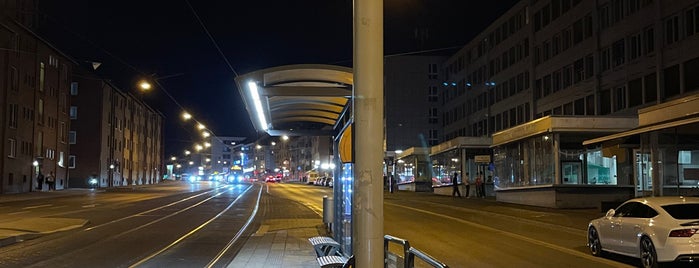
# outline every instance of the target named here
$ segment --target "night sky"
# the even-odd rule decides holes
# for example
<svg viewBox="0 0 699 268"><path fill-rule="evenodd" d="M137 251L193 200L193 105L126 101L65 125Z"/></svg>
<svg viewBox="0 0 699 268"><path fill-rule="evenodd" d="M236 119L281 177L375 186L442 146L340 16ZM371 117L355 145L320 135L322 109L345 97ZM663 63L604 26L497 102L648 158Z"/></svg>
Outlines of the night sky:
<svg viewBox="0 0 699 268"><path fill-rule="evenodd" d="M252 143L257 137L237 90L234 80L235 76L261 69L290 64L332 64L352 67L352 0L259 0L253 1L165 0L84 0L62 1L40 0L41 26L39 33L61 50L82 64L94 61L103 62L97 73L111 80L123 90L136 92L136 81L143 76L164 77L158 81L162 86L143 96L145 101L165 115L164 139L166 156L179 154L200 137L192 124L183 122L179 116L183 107L218 136L244 136ZM480 1L460 0L384 0L385 55L462 46L518 1L512 0ZM449 55L457 49L443 50ZM416 37L416 29L425 34ZM176 101L167 96L168 92Z"/></svg>

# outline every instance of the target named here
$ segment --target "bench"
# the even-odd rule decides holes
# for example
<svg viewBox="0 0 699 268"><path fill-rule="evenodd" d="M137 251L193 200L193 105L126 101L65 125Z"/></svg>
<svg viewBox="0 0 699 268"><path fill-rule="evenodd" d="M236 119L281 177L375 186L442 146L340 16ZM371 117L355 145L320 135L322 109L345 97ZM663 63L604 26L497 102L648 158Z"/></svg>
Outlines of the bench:
<svg viewBox="0 0 699 268"><path fill-rule="evenodd" d="M338 255L340 248L340 244L330 237L322 236L315 236L317 237L312 237L308 239L314 248L316 252L317 257L332 256Z"/></svg>
<svg viewBox="0 0 699 268"><path fill-rule="evenodd" d="M345 267L345 266L348 261L349 260L345 257L336 255L327 255L329 256L324 256L317 258L317 261L321 268L340 268Z"/></svg>

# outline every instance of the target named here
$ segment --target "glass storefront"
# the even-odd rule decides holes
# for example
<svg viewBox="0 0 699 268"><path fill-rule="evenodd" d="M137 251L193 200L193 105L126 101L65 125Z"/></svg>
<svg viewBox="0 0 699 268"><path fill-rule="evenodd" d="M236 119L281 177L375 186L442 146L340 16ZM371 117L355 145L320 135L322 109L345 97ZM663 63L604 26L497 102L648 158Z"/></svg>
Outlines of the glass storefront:
<svg viewBox="0 0 699 268"><path fill-rule="evenodd" d="M699 140L696 135L699 131L699 123L694 123L640 134L640 147L636 151L636 162L635 173L638 195L672 195L681 194L696 195L699 184Z"/></svg>
<svg viewBox="0 0 699 268"><path fill-rule="evenodd" d="M432 182L432 186L447 185L452 185L451 178L456 171L461 177L461 162L462 156L459 149L453 149L437 155L431 156L432 168L432 175L433 173Z"/></svg>
<svg viewBox="0 0 699 268"><path fill-rule="evenodd" d="M398 159L395 164L396 179L398 184L402 183L415 182L420 182L429 181L431 176L427 160L427 156L419 155L410 155L405 157Z"/></svg>
<svg viewBox="0 0 699 268"><path fill-rule="evenodd" d="M554 156L554 136L550 134L530 138L517 142L496 147L493 151L494 175L493 174L494 188L499 189L545 185L552 185L555 181L555 166L556 162Z"/></svg>

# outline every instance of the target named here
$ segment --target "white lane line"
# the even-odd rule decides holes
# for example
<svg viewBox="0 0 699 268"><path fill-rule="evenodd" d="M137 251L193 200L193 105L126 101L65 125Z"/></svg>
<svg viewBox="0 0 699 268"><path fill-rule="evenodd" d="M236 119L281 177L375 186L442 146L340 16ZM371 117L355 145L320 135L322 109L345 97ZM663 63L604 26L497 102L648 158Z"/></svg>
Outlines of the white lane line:
<svg viewBox="0 0 699 268"><path fill-rule="evenodd" d="M31 206L22 208L23 210L27 210L31 209L40 208L54 206L51 204L44 204L46 205Z"/></svg>
<svg viewBox="0 0 699 268"><path fill-rule="evenodd" d="M400 205L388 203L384 204L390 205L427 214L452 220L478 228L483 229L492 233L498 233L517 239L545 247L582 258L601 263L614 266L618 266L619 262L597 257L564 247L531 238L521 235L494 228L484 225L475 223L454 217L416 208Z"/></svg>
<svg viewBox="0 0 699 268"><path fill-rule="evenodd" d="M7 215L16 215L30 213L30 211L21 211L17 212L7 213Z"/></svg>

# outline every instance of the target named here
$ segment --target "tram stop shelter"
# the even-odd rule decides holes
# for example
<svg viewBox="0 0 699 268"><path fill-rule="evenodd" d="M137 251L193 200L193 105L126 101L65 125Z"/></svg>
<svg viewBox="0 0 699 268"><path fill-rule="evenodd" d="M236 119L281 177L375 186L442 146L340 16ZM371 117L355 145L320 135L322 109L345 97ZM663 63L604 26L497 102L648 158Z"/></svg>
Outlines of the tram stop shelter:
<svg viewBox="0 0 699 268"><path fill-rule="evenodd" d="M351 198L352 180L344 178L352 178L351 155L352 151L351 126L352 121L351 102L353 86L353 69L341 66L312 64L282 66L259 70L239 76L235 79L249 116L258 133L266 133L271 136L328 136L333 138L333 148L335 167L341 167L334 170L333 226L334 239L341 244L343 252L351 252Z"/></svg>

